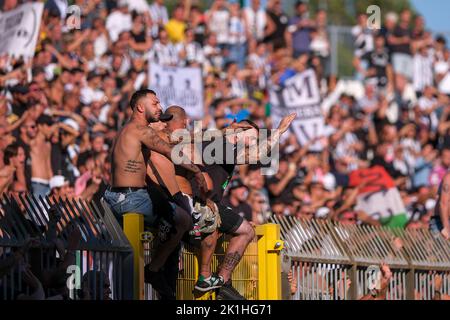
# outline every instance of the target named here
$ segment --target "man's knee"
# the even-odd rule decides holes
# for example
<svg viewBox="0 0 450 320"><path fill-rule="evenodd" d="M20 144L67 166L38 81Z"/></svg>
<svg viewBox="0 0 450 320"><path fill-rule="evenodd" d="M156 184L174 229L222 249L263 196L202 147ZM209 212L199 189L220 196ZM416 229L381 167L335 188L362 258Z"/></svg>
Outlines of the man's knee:
<svg viewBox="0 0 450 320"><path fill-rule="evenodd" d="M202 245L209 248L214 247L216 247L215 246L217 242L218 236L218 232L217 230L212 233L207 235L206 237L202 239Z"/></svg>
<svg viewBox="0 0 450 320"><path fill-rule="evenodd" d="M255 232L254 229L247 220L243 220L242 224L241 225L238 229L237 231L238 235L246 236L245 237L248 243L252 241L253 240L255 236Z"/></svg>

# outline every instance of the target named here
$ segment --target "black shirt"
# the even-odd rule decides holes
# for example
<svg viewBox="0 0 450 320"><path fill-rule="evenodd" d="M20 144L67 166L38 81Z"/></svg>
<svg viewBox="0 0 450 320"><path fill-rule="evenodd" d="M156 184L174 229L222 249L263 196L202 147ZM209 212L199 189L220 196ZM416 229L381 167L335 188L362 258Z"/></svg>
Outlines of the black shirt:
<svg viewBox="0 0 450 320"><path fill-rule="evenodd" d="M205 159L203 159L204 166L202 166L201 170L206 173L208 173L212 180L213 184L213 189L211 194L211 198L214 202L218 203L222 200L224 192L233 174L237 160L237 152L235 146L229 143L225 139L223 146L222 152L220 156L223 156L224 158L217 159L215 152L212 152L212 156L215 157L218 163L208 164L205 163ZM210 141L203 142L202 155L205 150L205 148L212 144L214 140ZM227 151L233 150L234 154L227 164Z"/></svg>
<svg viewBox="0 0 450 320"><path fill-rule="evenodd" d="M142 30L142 31L136 34L132 31L130 32L131 36L136 43L145 43L146 41L146 35L145 30Z"/></svg>
<svg viewBox="0 0 450 320"><path fill-rule="evenodd" d="M281 47L285 44L284 41L284 34L286 29L289 22L289 17L284 14L277 14L271 10L267 10L266 12L270 19L274 22L275 26L275 28L274 32L265 37L264 41L267 42L273 42L277 47Z"/></svg>
<svg viewBox="0 0 450 320"><path fill-rule="evenodd" d="M397 45L392 45L392 52L396 53L400 53L411 54L410 45L408 42L407 44ZM411 33L409 29L405 29L399 26L398 26L394 29L393 34L393 36L398 37L404 37L406 36L411 38Z"/></svg>
<svg viewBox="0 0 450 320"><path fill-rule="evenodd" d="M384 87L387 83L388 79L387 78L387 67L390 63L390 57L387 49L383 49L385 50L379 52L375 51L369 52L362 56L362 59L367 61L370 69L375 69L376 73L374 74L378 81L378 85Z"/></svg>
<svg viewBox="0 0 450 320"><path fill-rule="evenodd" d="M195 42L197 42L202 46L203 46L205 38L206 31L206 24L204 23L199 23L197 26L193 27L194 37Z"/></svg>

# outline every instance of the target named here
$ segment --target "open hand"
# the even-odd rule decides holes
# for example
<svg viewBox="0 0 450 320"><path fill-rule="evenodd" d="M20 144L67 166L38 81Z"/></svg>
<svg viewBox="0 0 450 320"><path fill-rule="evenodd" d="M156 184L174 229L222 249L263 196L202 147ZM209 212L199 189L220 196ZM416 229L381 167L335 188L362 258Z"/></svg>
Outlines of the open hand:
<svg viewBox="0 0 450 320"><path fill-rule="evenodd" d="M280 130L280 135L286 132L289 127L294 119L297 117L296 113L293 113L289 115L284 117L281 121L278 127L279 132Z"/></svg>

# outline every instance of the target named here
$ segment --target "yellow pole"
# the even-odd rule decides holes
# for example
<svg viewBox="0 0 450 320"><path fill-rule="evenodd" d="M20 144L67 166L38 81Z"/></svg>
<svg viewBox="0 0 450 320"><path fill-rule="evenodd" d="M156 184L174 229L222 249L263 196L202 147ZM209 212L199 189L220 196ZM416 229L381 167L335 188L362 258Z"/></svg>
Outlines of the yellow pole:
<svg viewBox="0 0 450 320"><path fill-rule="evenodd" d="M144 230L144 222L143 215L134 213L128 213L123 216L124 227L123 227L125 235L126 235L133 249L134 261L134 299L139 300L143 300L145 296L144 293L144 251L143 244L141 240L141 235Z"/></svg>
<svg viewBox="0 0 450 320"><path fill-rule="evenodd" d="M280 226L272 223L257 226L256 231L258 238L258 286L259 300L281 300L281 255L280 253L283 247L283 241L279 239L280 237Z"/></svg>

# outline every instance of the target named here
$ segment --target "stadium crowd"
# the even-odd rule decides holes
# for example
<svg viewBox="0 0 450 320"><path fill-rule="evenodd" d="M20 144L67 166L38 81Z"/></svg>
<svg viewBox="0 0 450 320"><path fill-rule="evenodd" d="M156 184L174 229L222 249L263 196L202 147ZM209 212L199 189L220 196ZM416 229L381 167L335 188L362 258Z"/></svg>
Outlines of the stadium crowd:
<svg viewBox="0 0 450 320"><path fill-rule="evenodd" d="M296 1L291 15L284 11L281 0L269 0L265 8L256 0L249 1L251 5L242 9L237 1L215 0L207 10L202 10L198 1L181 0L170 12L162 0L149 3L143 0L91 1L75 0L82 10L80 29L69 28L73 21L67 18L67 0L48 0L46 4L35 54L32 60L0 56L0 193L18 194L29 191L35 194L100 200L110 181L109 150L116 134L130 114L129 101L133 92L148 85L148 66L154 63L170 66L195 66L201 68L204 81L204 99L205 117L201 120L204 128L224 128L235 119L250 119L263 128L272 128L271 109L268 87L282 84L297 73L312 67L319 81L323 113L326 123L323 135L305 145L300 145L293 131L282 143L279 170L271 176L262 175L259 167L250 165L240 166L224 201L254 224L265 223L272 215L308 218L329 218L347 223L376 225L380 223L365 212L354 210L359 187L349 187L349 175L352 171L377 164L383 166L395 181L407 210L408 228L428 228L433 213L438 185L450 166L450 52L443 37L435 37L427 29L423 18L408 11L386 13L380 29L367 28L367 14L360 14L352 32L354 39L354 59L355 77L351 80L340 79L331 71L331 52L326 10L310 11L306 2ZM27 1L4 0L2 11L8 11ZM312 151L311 144L321 144L322 152Z"/></svg>

